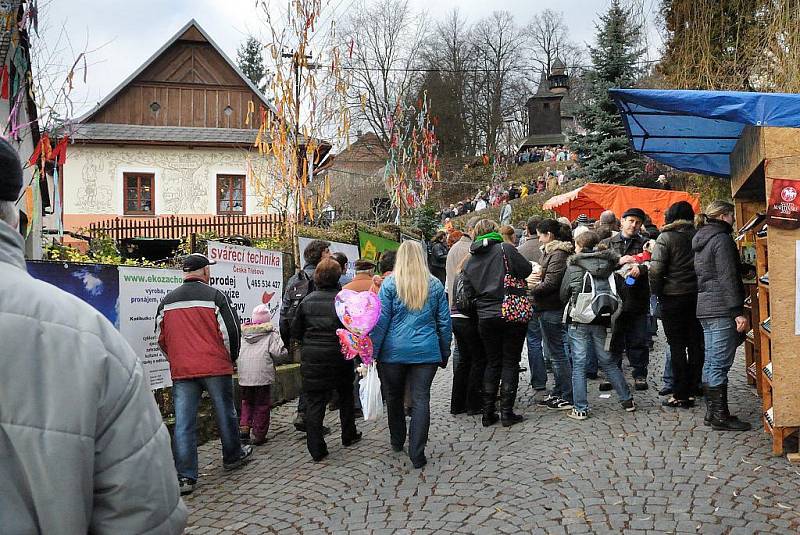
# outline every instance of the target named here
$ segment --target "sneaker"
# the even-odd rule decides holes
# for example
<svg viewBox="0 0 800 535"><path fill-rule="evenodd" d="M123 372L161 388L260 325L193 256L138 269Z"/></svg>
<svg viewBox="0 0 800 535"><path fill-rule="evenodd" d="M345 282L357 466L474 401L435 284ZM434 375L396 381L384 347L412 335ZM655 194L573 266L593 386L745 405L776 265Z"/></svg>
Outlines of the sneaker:
<svg viewBox="0 0 800 535"><path fill-rule="evenodd" d="M640 391L647 390L649 387L648 382L647 384L646 378L634 378L634 384L635 390Z"/></svg>
<svg viewBox="0 0 800 535"><path fill-rule="evenodd" d="M543 406L548 406L551 401L558 399L556 396L551 396L553 395L548 394L538 401L537 402L538 405Z"/></svg>
<svg viewBox="0 0 800 535"><path fill-rule="evenodd" d="M183 477L178 478L179 484L180 496L191 494L195 488L196 481Z"/></svg>
<svg viewBox="0 0 800 535"><path fill-rule="evenodd" d="M672 387L664 386L658 393L659 396L667 396L673 394L673 390Z"/></svg>
<svg viewBox="0 0 800 535"><path fill-rule="evenodd" d="M573 408L572 403L557 397L550 401L547 405L548 408L556 410L568 410Z"/></svg>
<svg viewBox="0 0 800 535"><path fill-rule="evenodd" d="M635 404L633 399L631 398L632 399L625 400L621 402L623 408L628 412L632 412L636 410Z"/></svg>
<svg viewBox="0 0 800 535"><path fill-rule="evenodd" d="M606 381L602 381L599 385L599 391L611 391L613 387L612 386L610 382Z"/></svg>
<svg viewBox="0 0 800 535"><path fill-rule="evenodd" d="M588 417L588 411L580 410L573 407L571 411L567 415L569 418L577 420L586 420Z"/></svg>
<svg viewBox="0 0 800 535"><path fill-rule="evenodd" d="M252 445L242 445L242 453L238 459L230 463L223 463L224 470L233 470L240 467L244 464L249 461L254 451Z"/></svg>

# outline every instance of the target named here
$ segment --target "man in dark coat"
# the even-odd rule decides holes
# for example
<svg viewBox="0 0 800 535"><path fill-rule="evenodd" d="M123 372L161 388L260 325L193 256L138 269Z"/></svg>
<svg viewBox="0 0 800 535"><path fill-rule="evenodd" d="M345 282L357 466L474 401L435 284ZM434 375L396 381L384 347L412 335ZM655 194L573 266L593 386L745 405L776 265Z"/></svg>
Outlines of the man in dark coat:
<svg viewBox="0 0 800 535"><path fill-rule="evenodd" d="M646 264L634 265L629 274L634 284L626 286L624 298L623 311L616 322L611 345L611 352L616 362L621 366L623 350L627 355L632 370L636 390L648 389L647 378L649 359L649 343L648 320L650 301L650 291ZM620 256L619 266L635 262L633 256L643 252L647 239L641 235L641 229L646 217L644 211L639 208L628 208L621 217L619 234L605 240L602 243ZM610 390L611 385L607 383L600 384L601 390Z"/></svg>

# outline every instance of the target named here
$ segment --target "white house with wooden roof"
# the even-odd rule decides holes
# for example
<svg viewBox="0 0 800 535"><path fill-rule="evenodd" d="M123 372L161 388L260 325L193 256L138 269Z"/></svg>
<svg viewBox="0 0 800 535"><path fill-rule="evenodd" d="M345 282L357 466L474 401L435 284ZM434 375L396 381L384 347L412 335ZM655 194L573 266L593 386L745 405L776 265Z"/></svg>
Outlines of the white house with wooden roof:
<svg viewBox="0 0 800 535"><path fill-rule="evenodd" d="M269 212L248 182L248 160L256 166L260 157L253 145L259 125L259 107L272 111L269 101L224 53L196 21L191 20L91 111L77 121L70 135L72 142L63 171L63 221L65 229L72 230L88 227L90 223L113 218L151 219L161 216L257 215Z"/></svg>

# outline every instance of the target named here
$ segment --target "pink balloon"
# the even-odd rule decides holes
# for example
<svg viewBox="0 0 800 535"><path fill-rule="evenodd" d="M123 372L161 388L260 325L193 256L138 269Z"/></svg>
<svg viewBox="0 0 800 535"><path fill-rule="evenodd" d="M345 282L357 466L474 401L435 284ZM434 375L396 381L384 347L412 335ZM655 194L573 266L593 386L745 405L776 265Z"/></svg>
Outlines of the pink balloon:
<svg viewBox="0 0 800 535"><path fill-rule="evenodd" d="M377 295L369 291L361 292L357 292L350 290L342 290L337 295L335 299L335 307L337 315L345 327L351 332L358 336L365 336L370 332L377 322L380 316L381 308L381 304Z"/></svg>
<svg viewBox="0 0 800 535"><path fill-rule="evenodd" d="M342 353L346 360L351 360L356 357L361 357L362 362L368 366L372 361L373 351L372 341L368 335L362 336L358 336L344 329L337 329L337 334L339 338Z"/></svg>

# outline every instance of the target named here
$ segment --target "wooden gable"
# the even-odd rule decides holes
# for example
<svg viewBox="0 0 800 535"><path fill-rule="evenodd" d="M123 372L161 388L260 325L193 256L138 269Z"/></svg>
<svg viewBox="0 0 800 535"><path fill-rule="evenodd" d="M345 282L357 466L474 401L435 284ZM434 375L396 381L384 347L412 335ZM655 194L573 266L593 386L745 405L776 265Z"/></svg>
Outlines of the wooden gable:
<svg viewBox="0 0 800 535"><path fill-rule="evenodd" d="M259 96L244 77L236 70L193 21L143 66L135 76L112 94L111 98L101 104L82 121L86 123L108 123L153 126L167 126L253 129L258 128L258 108L264 105L263 96ZM251 101L254 110L249 125L245 123Z"/></svg>

